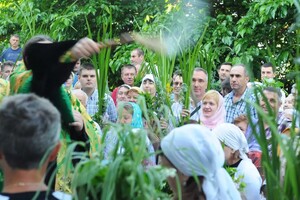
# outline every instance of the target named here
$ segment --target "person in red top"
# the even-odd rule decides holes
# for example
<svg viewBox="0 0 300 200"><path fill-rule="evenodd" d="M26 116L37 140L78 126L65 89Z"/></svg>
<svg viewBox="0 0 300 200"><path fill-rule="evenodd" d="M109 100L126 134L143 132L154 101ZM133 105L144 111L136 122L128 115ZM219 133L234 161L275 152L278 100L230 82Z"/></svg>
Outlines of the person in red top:
<svg viewBox="0 0 300 200"><path fill-rule="evenodd" d="M121 79L123 80L124 84L131 86L131 87L134 86L134 79L137 73L135 66L130 64L125 64L121 69ZM116 98L117 100L117 95L119 87L118 87L114 89L111 95L112 98L116 106L117 103Z"/></svg>

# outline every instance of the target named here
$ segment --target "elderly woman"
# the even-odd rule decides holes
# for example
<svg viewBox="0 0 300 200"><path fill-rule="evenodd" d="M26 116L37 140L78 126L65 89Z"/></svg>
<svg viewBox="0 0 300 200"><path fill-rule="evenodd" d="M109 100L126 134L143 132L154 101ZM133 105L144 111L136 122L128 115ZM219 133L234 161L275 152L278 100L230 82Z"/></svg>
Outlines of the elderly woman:
<svg viewBox="0 0 300 200"><path fill-rule="evenodd" d="M161 142L161 147L163 154L161 159L162 165L176 169L180 184L182 196L182 199L186 200L199 199L216 200L220 199L225 200L237 200L241 199L240 195L235 186L231 178L223 167L224 161L224 154L219 141L206 127L196 124L190 124L172 130ZM174 199L178 199L178 190L177 190L175 178L169 178L168 182L174 194Z"/></svg>
<svg viewBox="0 0 300 200"><path fill-rule="evenodd" d="M225 112L224 100L222 96L215 90L210 90L204 94L202 101L202 104L200 114L200 120L201 124L202 124L208 128L211 129L215 128L217 125L225 122L226 110Z"/></svg>
<svg viewBox="0 0 300 200"><path fill-rule="evenodd" d="M249 150L247 142L245 137L242 131L236 126L232 124L227 123L223 123L215 128L213 132L217 137L224 145L225 158L226 164L230 167L236 168L235 175L234 173L235 178L241 178L241 183L245 183L246 186L242 194L247 200L255 200L260 199L260 189L262 182L262 180L258 171L252 162L247 156L246 154Z"/></svg>

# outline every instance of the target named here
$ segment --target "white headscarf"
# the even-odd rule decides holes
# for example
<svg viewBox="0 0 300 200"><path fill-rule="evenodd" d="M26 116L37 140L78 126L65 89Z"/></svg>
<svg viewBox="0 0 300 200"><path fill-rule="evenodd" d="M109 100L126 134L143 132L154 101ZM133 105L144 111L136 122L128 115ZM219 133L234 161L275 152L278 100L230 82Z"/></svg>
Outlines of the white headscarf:
<svg viewBox="0 0 300 200"><path fill-rule="evenodd" d="M220 199L225 200L237 200L241 199L240 195L235 186L231 178L223 167L224 161L224 153L219 141L211 132L210 130L203 126L195 124L190 124L172 130L167 136L162 139L161 144L162 151L165 155L177 169L187 176L203 176L204 178L202 187L207 200L216 200Z"/></svg>
<svg viewBox="0 0 300 200"><path fill-rule="evenodd" d="M242 159L248 159L248 156L245 154L250 151L249 150L248 144L244 134L243 133L238 127L233 124L228 123L224 123L219 125L214 129L213 128L213 132L220 141L225 143L225 145L231 148L236 151L237 150L239 151L240 155L239 157Z"/></svg>

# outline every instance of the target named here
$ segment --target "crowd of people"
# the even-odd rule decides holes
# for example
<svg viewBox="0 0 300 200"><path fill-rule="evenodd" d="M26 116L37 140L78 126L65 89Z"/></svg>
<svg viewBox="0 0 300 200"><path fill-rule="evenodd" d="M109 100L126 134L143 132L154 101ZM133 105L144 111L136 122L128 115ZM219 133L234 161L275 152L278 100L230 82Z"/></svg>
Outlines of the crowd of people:
<svg viewBox="0 0 300 200"><path fill-rule="evenodd" d="M141 100L148 95L154 105L160 97L158 91L165 88L159 88L158 79L151 70L161 66L149 67L142 49L135 49L131 51L130 63L124 63L121 69L121 79L123 83L111 92L107 92L104 97L105 107L101 117L102 121L96 121L99 108L99 103L95 65L84 59L100 51L101 45L87 38L77 41L53 42L48 36L35 36L26 43L23 49L19 47L19 35L12 35L10 41L11 47L1 54L0 91L0 163L4 176L4 185L1 195L13 199L32 199L39 190L39 199L45 199L46 194L51 199L69 199L70 195L53 190L65 190L70 184L59 170L55 171L57 165L63 159L65 150L72 141L84 142L85 146L76 145L75 152L92 152L97 150L101 144L104 145L104 159L111 159L111 153L115 148L119 148L118 153L122 154L122 148L117 147L118 135L113 128L103 135L104 126L115 124L130 126L133 130L144 129L148 131L148 135L145 139L150 157L143 162L145 169L157 165L176 168L183 199L242 199L255 200L261 198L261 188L264 178L262 167L262 150L255 134L265 137L268 142L271 138L270 124L258 115L257 107L253 106L256 102L266 115L272 115L278 126L278 134L287 134L294 120L299 128L299 113L295 109L297 94L295 85L287 96L283 90L274 86L266 85L264 80L275 80L276 68L270 63L266 63L261 66L261 77L262 83L250 82L249 69L243 64L232 64L227 62L220 65L217 71L218 79L208 91L208 72L203 68L195 66L191 77L190 107L184 108L184 88L182 72L176 69L170 82L172 86L172 94L167 94L171 100L170 109L167 114L171 118L165 118L157 114L161 111L151 109L152 115L158 116L158 120L147 121L140 104ZM171 177L168 182L176 200L179 194L175 179ZM236 169L232 178L223 167L228 167ZM152 126L158 126L163 135L153 131ZM260 119L265 129L263 133L258 125ZM246 186L242 189L239 184L233 182L237 179ZM72 162L75 166L81 160L73 159ZM256 94L258 88L261 88L261 94ZM48 181L54 177L54 181Z"/></svg>

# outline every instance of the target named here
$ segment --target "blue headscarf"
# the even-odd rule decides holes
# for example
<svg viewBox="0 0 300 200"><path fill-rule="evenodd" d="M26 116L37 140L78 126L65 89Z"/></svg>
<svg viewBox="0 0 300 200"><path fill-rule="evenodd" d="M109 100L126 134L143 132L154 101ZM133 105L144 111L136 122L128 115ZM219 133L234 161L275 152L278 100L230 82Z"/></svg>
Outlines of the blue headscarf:
<svg viewBox="0 0 300 200"><path fill-rule="evenodd" d="M132 105L133 109L133 113L131 127L134 128L143 128L142 113L141 109L140 109L139 105L135 104L137 103L129 102Z"/></svg>

